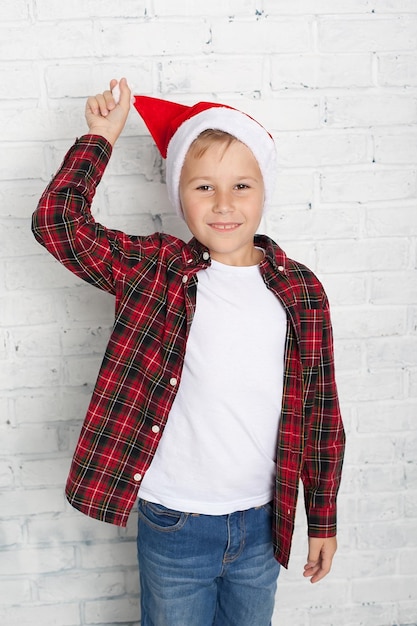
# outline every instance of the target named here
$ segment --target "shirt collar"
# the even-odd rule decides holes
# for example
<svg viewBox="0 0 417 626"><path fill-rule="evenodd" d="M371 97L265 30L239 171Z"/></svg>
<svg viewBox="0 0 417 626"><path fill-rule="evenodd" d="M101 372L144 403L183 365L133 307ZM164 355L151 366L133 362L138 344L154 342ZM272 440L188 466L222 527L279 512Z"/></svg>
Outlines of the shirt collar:
<svg viewBox="0 0 417 626"><path fill-rule="evenodd" d="M271 263L275 271L285 276L287 275L287 257L283 250L270 238L265 235L260 235L256 234L254 238L254 245L260 248L264 251L265 258L261 265L267 260ZM192 238L183 248L183 260L186 268L192 269L196 268L201 269L207 268L211 262L210 253L207 247L200 243L196 238Z"/></svg>

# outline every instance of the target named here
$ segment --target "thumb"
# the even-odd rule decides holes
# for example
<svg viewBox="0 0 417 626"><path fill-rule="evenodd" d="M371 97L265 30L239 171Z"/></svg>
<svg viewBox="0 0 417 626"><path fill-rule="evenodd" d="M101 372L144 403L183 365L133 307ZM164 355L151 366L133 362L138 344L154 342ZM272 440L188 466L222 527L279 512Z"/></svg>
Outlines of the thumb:
<svg viewBox="0 0 417 626"><path fill-rule="evenodd" d="M123 109L127 110L130 108L131 98L131 91L127 83L126 78L121 78L120 82L112 81L111 86L113 96L116 104L120 104Z"/></svg>
<svg viewBox="0 0 417 626"><path fill-rule="evenodd" d="M314 542L310 542L309 547L307 559L307 563L310 565L315 564L319 561L321 552L321 547L318 543Z"/></svg>

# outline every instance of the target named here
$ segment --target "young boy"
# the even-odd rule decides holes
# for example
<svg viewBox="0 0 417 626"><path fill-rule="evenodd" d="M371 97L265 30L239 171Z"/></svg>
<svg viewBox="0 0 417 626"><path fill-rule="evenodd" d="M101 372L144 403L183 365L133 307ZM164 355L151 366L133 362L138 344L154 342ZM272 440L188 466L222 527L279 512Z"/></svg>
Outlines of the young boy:
<svg viewBox="0 0 417 626"><path fill-rule="evenodd" d="M175 237L159 233L143 237L129 235L97 225L90 212L93 196L130 111L131 95L125 79L120 80L120 101L112 97L118 81L111 81L109 90L88 99L85 114L90 133L77 140L41 199L33 218L34 237L68 268L88 282L117 296L115 323L73 460L65 492L71 505L97 519L124 526L135 502L139 498L138 552L141 583L142 626L267 626L271 619L280 564L287 568L293 530L299 479L303 480L309 533L309 552L303 575L316 582L328 574L336 547L336 497L340 481L344 440L334 375L332 337L327 298L317 278L304 266L292 260L268 237L255 235L263 213L271 199L275 174L275 145L270 135L254 120L238 110L208 102L189 107L138 95L133 100L167 162L167 190L172 203L195 237L187 244Z"/></svg>

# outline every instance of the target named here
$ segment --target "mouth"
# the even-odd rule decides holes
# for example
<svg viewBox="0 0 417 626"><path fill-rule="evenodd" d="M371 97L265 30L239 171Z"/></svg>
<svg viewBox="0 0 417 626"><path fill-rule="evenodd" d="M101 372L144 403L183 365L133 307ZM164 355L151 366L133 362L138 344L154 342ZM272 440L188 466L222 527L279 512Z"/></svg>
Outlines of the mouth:
<svg viewBox="0 0 417 626"><path fill-rule="evenodd" d="M229 232L235 230L240 227L241 224L237 223L225 223L219 222L221 223L210 223L209 226L215 230L219 232Z"/></svg>

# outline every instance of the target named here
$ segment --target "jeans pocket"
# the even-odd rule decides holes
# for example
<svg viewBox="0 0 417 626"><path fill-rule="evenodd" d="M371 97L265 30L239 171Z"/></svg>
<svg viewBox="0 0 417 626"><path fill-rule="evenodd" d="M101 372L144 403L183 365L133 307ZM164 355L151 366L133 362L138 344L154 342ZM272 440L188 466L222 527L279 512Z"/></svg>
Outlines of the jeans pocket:
<svg viewBox="0 0 417 626"><path fill-rule="evenodd" d="M171 532L179 530L183 527L188 517L188 513L183 512L170 509L158 504L139 499L138 506L138 514L142 521L152 528L164 532Z"/></svg>

